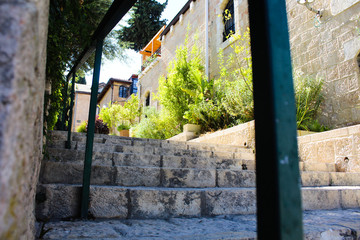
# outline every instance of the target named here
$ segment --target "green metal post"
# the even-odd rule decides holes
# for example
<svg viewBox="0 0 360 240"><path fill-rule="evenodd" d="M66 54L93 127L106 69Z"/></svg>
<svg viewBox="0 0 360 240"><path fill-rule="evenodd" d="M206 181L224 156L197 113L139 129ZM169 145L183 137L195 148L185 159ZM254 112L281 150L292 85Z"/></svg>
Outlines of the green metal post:
<svg viewBox="0 0 360 240"><path fill-rule="evenodd" d="M70 108L69 114L68 131L68 137L66 142L66 146L64 146L68 149L71 149L71 136L72 120L72 116L74 103L75 87L75 77L76 77L75 73L73 74L72 83L71 97Z"/></svg>
<svg viewBox="0 0 360 240"><path fill-rule="evenodd" d="M89 111L88 124L87 136L86 143L85 157L83 177L82 193L81 204L81 218L87 218L88 214L89 195L90 187L90 181L92 160L93 144L94 135L95 127L95 118L96 114L97 98L99 81L101 62L103 44L103 40L98 40L96 45L95 60L94 66L93 79L91 91L91 95Z"/></svg>
<svg viewBox="0 0 360 240"><path fill-rule="evenodd" d="M67 78L66 81L64 89L64 93L63 110L61 124L61 130L65 130L65 120L67 112L67 104L68 92L68 88L69 78Z"/></svg>
<svg viewBox="0 0 360 240"><path fill-rule="evenodd" d="M297 148L295 105L288 31L285 0L257 0L255 1L248 1L249 9L251 36L251 45L253 65L254 99L255 112L256 162L258 239L303 240L301 196L299 166Z"/></svg>

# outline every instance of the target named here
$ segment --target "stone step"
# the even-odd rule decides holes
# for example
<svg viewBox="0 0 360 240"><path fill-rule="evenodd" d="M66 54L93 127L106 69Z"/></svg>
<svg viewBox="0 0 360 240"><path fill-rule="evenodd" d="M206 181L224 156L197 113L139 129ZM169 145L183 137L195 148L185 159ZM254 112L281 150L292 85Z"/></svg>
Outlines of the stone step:
<svg viewBox="0 0 360 240"><path fill-rule="evenodd" d="M257 223L256 215L225 215L225 216L190 218L148 219L128 219L112 220L106 219L102 220L54 221L43 223L38 223L38 229L45 233L41 238L45 240L56 239L66 240L83 239L91 240L106 239L158 239L172 239L205 240L226 239L249 240L257 239ZM357 239L360 234L360 229L359 225L360 219L359 209L351 209L343 210L324 210L306 211L303 213L304 239L312 240L337 239Z"/></svg>
<svg viewBox="0 0 360 240"><path fill-rule="evenodd" d="M94 143L93 148L93 152L115 152L130 153L145 154L168 155L180 156L201 157L213 157L233 159L235 158L242 159L255 160L255 155L252 149L248 148L239 148L238 152L220 151L214 151L191 149L183 149L176 146L166 147L142 146L138 146L115 144L110 144ZM58 141L48 144L48 148L53 148L64 149L65 141ZM72 149L84 151L87 144L80 142L72 142Z"/></svg>
<svg viewBox="0 0 360 240"><path fill-rule="evenodd" d="M299 165L300 170L303 171L312 171L329 172L336 172L336 167L334 163L324 163L318 162L320 163L312 162L300 162Z"/></svg>
<svg viewBox="0 0 360 240"><path fill-rule="evenodd" d="M133 186L160 187L185 188L189 187L194 188L201 188L224 187L232 188L243 187L255 187L256 179L255 171L251 170L208 169L190 168L147 167L123 166L115 166L93 165L91 177L91 184L98 185ZM52 162L44 162L42 167L41 176L41 183L48 183L81 184L82 180L83 165L74 163ZM324 172L301 172L301 179L302 186L355 186L360 185L360 173L352 173L334 172L330 173Z"/></svg>
<svg viewBox="0 0 360 240"><path fill-rule="evenodd" d="M181 217L196 217L238 214L256 214L256 193L255 188L159 188L137 187L120 187L98 186L90 186L90 193L89 214L95 218L118 218L122 219L129 218L139 219ZM37 199L36 211L37 219L41 220L74 218L79 216L81 185L48 184L43 184L38 187L36 199ZM360 187L307 187L302 188L303 210L327 209L358 208L360 203Z"/></svg>
<svg viewBox="0 0 360 240"><path fill-rule="evenodd" d="M127 153L98 152L94 151L92 160L94 165L98 165L111 166L115 165L120 166L155 167L185 168L216 169L214 168L229 169L234 169L255 170L255 160L232 159L228 159L212 157L205 158L205 157L178 156L166 155ZM79 164L83 164L85 157L85 151L80 150L53 148L47 148L47 156L44 160L59 162L70 162Z"/></svg>
<svg viewBox="0 0 360 240"><path fill-rule="evenodd" d="M164 140L154 139L133 138L105 135L99 134L95 134L94 141L95 145L98 144L114 145L137 146L146 146L168 148L174 148L186 150L200 150L209 151L232 152L242 152L245 150L250 153L254 153L253 149L248 148L243 146L225 145L217 144L208 144L192 142L180 142ZM79 146L86 143L86 135L83 133L73 133L72 140L72 146L74 147L77 143L81 143ZM49 146L54 147L58 147L63 148L65 145L66 137L58 138L60 137L54 137L56 138L49 142Z"/></svg>

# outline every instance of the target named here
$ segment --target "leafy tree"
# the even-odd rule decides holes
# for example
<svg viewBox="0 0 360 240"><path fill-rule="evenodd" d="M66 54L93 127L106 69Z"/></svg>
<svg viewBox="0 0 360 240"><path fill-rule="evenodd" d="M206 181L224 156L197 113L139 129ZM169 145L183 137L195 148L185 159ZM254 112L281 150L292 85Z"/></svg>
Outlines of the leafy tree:
<svg viewBox="0 0 360 240"><path fill-rule="evenodd" d="M80 77L77 77L75 82L79 84L83 84L86 85L86 81L85 77L78 76Z"/></svg>
<svg viewBox="0 0 360 240"><path fill-rule="evenodd" d="M47 82L51 84L51 93L45 95L45 106L46 110L44 119L48 129L53 129L58 118L58 114L62 111L63 101L63 96L65 93L65 72L71 68L79 55L90 41L93 33L113 1L109 0L51 0L50 4L47 52L47 57L46 76ZM113 59L117 56L123 56L121 46L115 40L113 32L104 42L104 56L109 59ZM94 61L94 55L89 59L78 72L82 74L91 69Z"/></svg>
<svg viewBox="0 0 360 240"><path fill-rule="evenodd" d="M131 17L127 22L128 26L123 26L121 30L118 31L120 41L130 43L130 47L136 51L140 51L153 37L159 30L163 26L166 24L166 20L160 20L161 15L166 6L168 1L167 1L162 4L154 0L140 0L135 3L130 13Z"/></svg>

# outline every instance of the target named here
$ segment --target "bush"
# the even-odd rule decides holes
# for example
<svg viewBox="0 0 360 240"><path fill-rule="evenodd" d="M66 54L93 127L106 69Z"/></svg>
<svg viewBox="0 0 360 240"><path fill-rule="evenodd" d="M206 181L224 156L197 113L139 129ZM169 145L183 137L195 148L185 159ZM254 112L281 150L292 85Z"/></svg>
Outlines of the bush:
<svg viewBox="0 0 360 240"><path fill-rule="evenodd" d="M131 129L129 128L131 127L127 124L120 124L117 128L118 131L127 130Z"/></svg>
<svg viewBox="0 0 360 240"><path fill-rule="evenodd" d="M96 118L95 123L95 128L94 133L103 134L109 134L109 129L106 123L104 123L100 118L99 120L97 116ZM88 128L88 121L83 121L79 127L77 128L77 132L82 132L86 133Z"/></svg>
<svg viewBox="0 0 360 240"><path fill-rule="evenodd" d="M178 134L182 131L181 127L173 117L164 110L160 112L155 109L156 108L150 107L146 107L144 110L141 121L136 126L132 128L133 137L143 138L162 139L167 139L173 136Z"/></svg>
<svg viewBox="0 0 360 240"><path fill-rule="evenodd" d="M123 124L131 125L136 123L136 118L140 117L140 114L139 101L138 97L133 94L132 94L128 100L124 103L124 107L119 104L110 104L109 102L110 107L106 107L101 109L99 116L99 118L103 120L110 128L111 133L113 134L115 133L115 129L118 129L118 125L119 126Z"/></svg>
<svg viewBox="0 0 360 240"><path fill-rule="evenodd" d="M294 74L295 90L295 99L297 112L296 114L297 124L297 128L301 130L316 131L323 131L328 129L321 125L316 121L316 117L318 113L321 104L323 100L323 96L321 92L323 84L323 80L320 78L316 78L308 76L304 76L298 72Z"/></svg>
<svg viewBox="0 0 360 240"><path fill-rule="evenodd" d="M88 131L86 131L87 127L87 121L83 121L76 130L77 132L81 132L84 133Z"/></svg>

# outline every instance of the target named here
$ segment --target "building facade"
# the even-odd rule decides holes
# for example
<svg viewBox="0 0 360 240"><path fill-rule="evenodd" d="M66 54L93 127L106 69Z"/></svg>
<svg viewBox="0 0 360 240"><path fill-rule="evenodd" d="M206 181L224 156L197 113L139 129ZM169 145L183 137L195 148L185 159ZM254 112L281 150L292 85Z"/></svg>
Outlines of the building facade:
<svg viewBox="0 0 360 240"><path fill-rule="evenodd" d="M90 104L91 90L90 86L83 84L75 84L75 88L74 105L72 113L73 113L72 120L72 131L76 133L76 129L80 126L83 121L87 121L89 116L89 108Z"/></svg>
<svg viewBox="0 0 360 240"><path fill-rule="evenodd" d="M104 107L108 107L112 104L115 103L123 105L131 95L132 94L133 94L137 95L138 89L137 90L138 75L134 74L127 80L118 79L114 78L110 78L109 80L102 89L98 96L98 100L97 103L100 108L100 109Z"/></svg>
<svg viewBox="0 0 360 240"><path fill-rule="evenodd" d="M360 41L360 0L316 0L309 6L316 10L321 10L321 17L295 0L286 0L292 59L294 71L298 71L307 76L319 77L324 80L323 94L325 99L321 107L319 120L322 124L333 127L340 127L360 123ZM209 0L208 8L205 7L205 0L189 0L176 16L162 32L159 37L161 41L161 56L157 56L142 72L139 77L140 98L143 105L150 105L159 108L159 104L153 100L153 93L157 92L159 76L166 76L168 64L174 59L176 48L185 42L186 33L189 37L189 47L196 42L197 46L201 49L205 64L205 58L209 60L208 73L209 78L215 78L219 75L218 54L221 48L225 56L232 51L231 44L231 38L224 37L224 32L229 31L242 34L249 26L247 0ZM230 24L224 23L223 16L225 12L231 12L232 19ZM206 19L206 9L208 9L208 18ZM206 30L208 34L208 42L206 38Z"/></svg>

